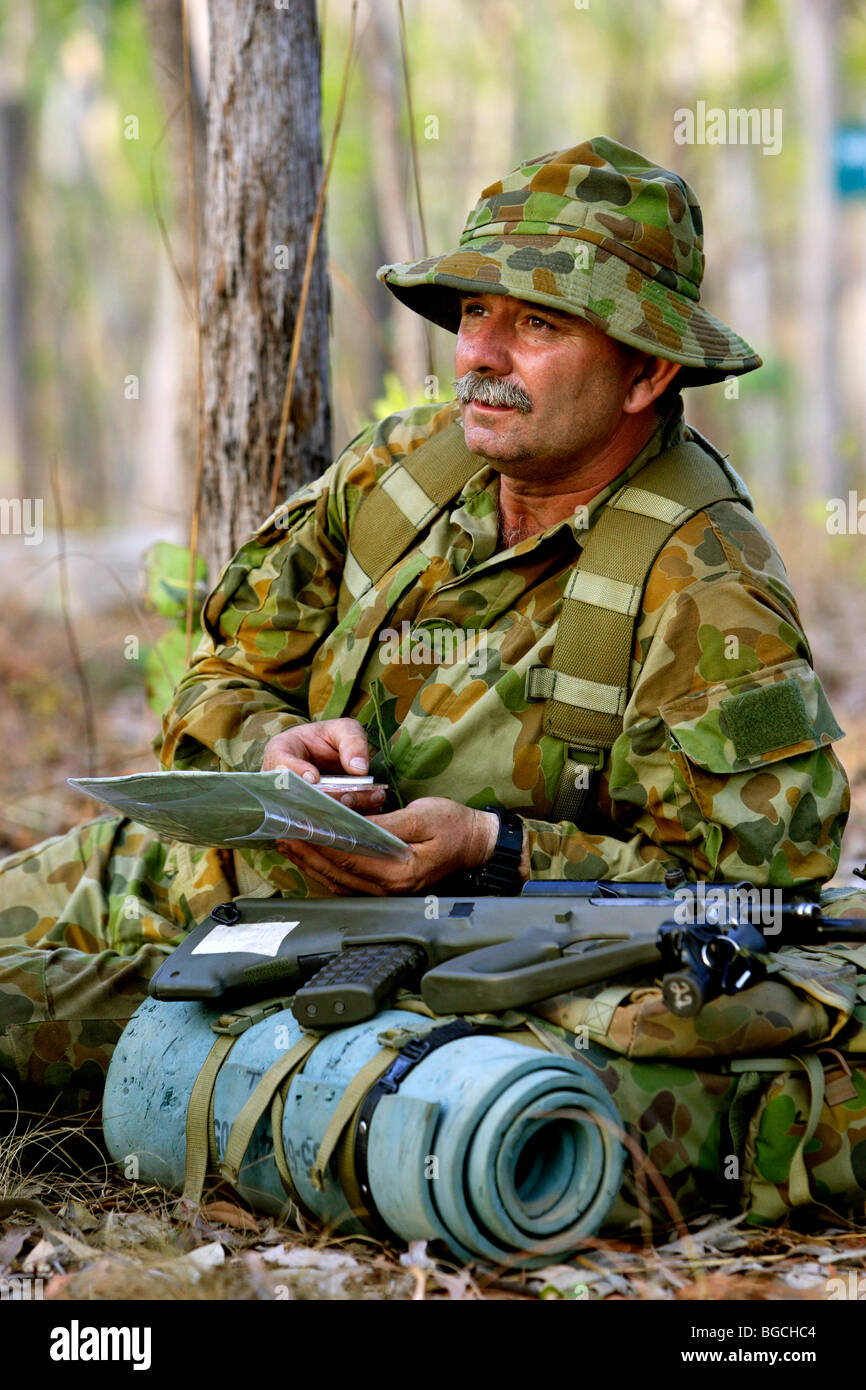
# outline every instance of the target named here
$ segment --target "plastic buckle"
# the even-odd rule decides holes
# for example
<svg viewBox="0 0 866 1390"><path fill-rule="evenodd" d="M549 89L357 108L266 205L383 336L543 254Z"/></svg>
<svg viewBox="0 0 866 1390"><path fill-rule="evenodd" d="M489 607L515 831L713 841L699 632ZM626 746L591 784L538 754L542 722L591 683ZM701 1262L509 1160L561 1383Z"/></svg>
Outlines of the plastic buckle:
<svg viewBox="0 0 866 1390"><path fill-rule="evenodd" d="M597 746L587 747L581 747L577 745L568 744L568 761L574 763L591 768L594 771L599 771L604 765L606 750Z"/></svg>
<svg viewBox="0 0 866 1390"><path fill-rule="evenodd" d="M409 1040L402 1049L378 1084L381 1092L389 1094L396 1093L404 1076L431 1051L430 1034L423 1038L416 1037Z"/></svg>
<svg viewBox="0 0 866 1390"><path fill-rule="evenodd" d="M401 1055L411 1060L413 1063L418 1061L425 1056L430 1049L430 1032L425 1037L414 1037L409 1040L401 1051Z"/></svg>
<svg viewBox="0 0 866 1390"><path fill-rule="evenodd" d="M270 999L243 1006L221 1015L210 1023L212 1031L218 1034L236 1036L262 1021L272 1014L286 1010L290 1005L292 996Z"/></svg>

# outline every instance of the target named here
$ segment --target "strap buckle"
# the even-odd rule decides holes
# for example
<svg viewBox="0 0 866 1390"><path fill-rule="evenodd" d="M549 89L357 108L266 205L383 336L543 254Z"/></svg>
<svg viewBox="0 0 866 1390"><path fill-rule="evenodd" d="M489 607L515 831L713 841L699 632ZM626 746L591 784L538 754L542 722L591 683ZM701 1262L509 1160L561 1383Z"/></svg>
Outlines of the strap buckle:
<svg viewBox="0 0 866 1390"><path fill-rule="evenodd" d="M423 1037L414 1037L407 1042L384 1076L377 1084L383 1093L394 1094L399 1090L400 1083L407 1073L433 1049L432 1032Z"/></svg>
<svg viewBox="0 0 866 1390"><path fill-rule="evenodd" d="M218 1034L236 1036L273 1014L287 1010L290 1006L293 996L269 999L242 1006L222 1014L210 1024L212 1031Z"/></svg>
<svg viewBox="0 0 866 1390"><path fill-rule="evenodd" d="M552 685L552 673L549 667L538 666L530 666L526 672L524 684L524 698L531 701L545 699L549 696Z"/></svg>
<svg viewBox="0 0 866 1390"><path fill-rule="evenodd" d="M596 746L590 747L582 747L578 745L568 744L567 759L571 763L575 763L590 768L594 771L600 771L604 765L607 749Z"/></svg>

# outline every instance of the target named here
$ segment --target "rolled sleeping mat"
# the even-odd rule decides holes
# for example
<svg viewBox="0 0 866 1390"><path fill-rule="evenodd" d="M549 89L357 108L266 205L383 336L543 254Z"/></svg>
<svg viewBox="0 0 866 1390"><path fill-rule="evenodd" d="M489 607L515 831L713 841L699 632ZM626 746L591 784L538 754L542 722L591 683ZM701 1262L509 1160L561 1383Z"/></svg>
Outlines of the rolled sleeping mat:
<svg viewBox="0 0 866 1390"><path fill-rule="evenodd" d="M371 1216L399 1240L442 1240L458 1258L534 1268L576 1252L583 1237L598 1232L620 1188L624 1159L619 1112L603 1086L580 1060L548 1053L496 1035L390 1008L369 1021L323 1035L288 1084L280 1129L285 1160L299 1205L321 1222L344 1233L363 1233ZM103 1105L104 1130L111 1157L129 1174L180 1192L185 1181L187 1109L193 1085L215 1042L211 1024L221 1011L200 1004L146 1000L119 1039L109 1070ZM238 1037L217 1075L213 1096L213 1128L219 1160L224 1160L233 1125L263 1076L306 1035L287 1009L257 1022ZM235 1189L256 1209L280 1213L288 1200L274 1155L270 1105L266 1105L237 1167ZM334 1131L346 1115L353 1116L342 1145L334 1146ZM375 1072L390 1063L382 1085L374 1086ZM410 1036L429 1035L398 1054ZM396 1049L379 1063L384 1043Z"/></svg>

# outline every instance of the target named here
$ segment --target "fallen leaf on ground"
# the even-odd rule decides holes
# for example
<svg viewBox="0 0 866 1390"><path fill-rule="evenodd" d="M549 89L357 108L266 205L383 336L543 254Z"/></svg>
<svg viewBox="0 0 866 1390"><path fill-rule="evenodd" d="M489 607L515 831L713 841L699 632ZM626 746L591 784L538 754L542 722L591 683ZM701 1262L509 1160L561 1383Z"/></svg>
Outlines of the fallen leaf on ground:
<svg viewBox="0 0 866 1390"><path fill-rule="evenodd" d="M477 1297L472 1287L472 1281L466 1270L458 1273L449 1273L437 1268L433 1272L432 1276L435 1282L448 1293L449 1299L458 1300Z"/></svg>
<svg viewBox="0 0 866 1390"><path fill-rule="evenodd" d="M423 1271L431 1271L435 1269L435 1262L427 1253L427 1242L423 1240L415 1240L410 1243L407 1251L400 1254L399 1259L402 1266L411 1269L419 1269Z"/></svg>
<svg viewBox="0 0 866 1390"><path fill-rule="evenodd" d="M100 1224L99 1220L82 1203L69 1198L60 1210L60 1216L66 1221L70 1223L82 1232L95 1230Z"/></svg>
<svg viewBox="0 0 866 1390"><path fill-rule="evenodd" d="M25 1258L22 1265L24 1272L30 1274L46 1274L55 1272L55 1263L57 1259L60 1247L50 1240L43 1238L34 1246Z"/></svg>
<svg viewBox="0 0 866 1390"><path fill-rule="evenodd" d="M10 1270L21 1249L34 1230L30 1227L12 1227L7 1233L0 1238L0 1274L5 1274Z"/></svg>
<svg viewBox="0 0 866 1390"><path fill-rule="evenodd" d="M260 1252L266 1264L275 1264L284 1268L308 1268L328 1271L349 1270L361 1272L363 1266L354 1258L339 1252L284 1244L276 1247L269 1247Z"/></svg>
<svg viewBox="0 0 866 1390"><path fill-rule="evenodd" d="M225 1261L225 1252L219 1241L208 1245L201 1246L178 1258L173 1264L173 1268L182 1267L189 1272L191 1277L194 1281L198 1279L202 1273L223 1265Z"/></svg>
<svg viewBox="0 0 866 1390"><path fill-rule="evenodd" d="M208 1203L201 1208L202 1214L209 1222L216 1222L236 1229L258 1231L259 1227L259 1222L253 1215L236 1205L226 1201L217 1200Z"/></svg>

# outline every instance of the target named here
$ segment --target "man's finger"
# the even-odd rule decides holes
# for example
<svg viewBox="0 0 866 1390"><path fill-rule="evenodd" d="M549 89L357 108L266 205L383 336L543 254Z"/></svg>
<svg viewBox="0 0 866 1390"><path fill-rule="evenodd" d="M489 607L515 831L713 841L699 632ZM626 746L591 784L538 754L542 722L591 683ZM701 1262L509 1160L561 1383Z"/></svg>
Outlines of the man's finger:
<svg viewBox="0 0 866 1390"><path fill-rule="evenodd" d="M436 831L432 828L426 835L423 831L419 814L410 806L391 812L376 814L367 817L371 822L388 831L407 844L419 843L434 836Z"/></svg>
<svg viewBox="0 0 866 1390"><path fill-rule="evenodd" d="M313 763L287 754L276 752L267 755L263 763L262 771L278 771L282 769L288 769L308 782L315 783L320 780L320 773Z"/></svg>
<svg viewBox="0 0 866 1390"><path fill-rule="evenodd" d="M363 728L358 721L347 719L335 722L336 744L343 769L354 775L367 775L369 767L369 748Z"/></svg>
<svg viewBox="0 0 866 1390"><path fill-rule="evenodd" d="M380 810L385 798L386 793L384 789L378 788L362 787L351 791L320 787L323 792L343 804L363 814L369 811L376 811Z"/></svg>
<svg viewBox="0 0 866 1390"><path fill-rule="evenodd" d="M325 889L329 895L354 896L354 891L350 888L341 884L318 873L307 864L296 863L295 867L301 870L308 881L316 884Z"/></svg>
<svg viewBox="0 0 866 1390"><path fill-rule="evenodd" d="M367 878L353 862L347 864L342 852L322 850L306 841L277 841L277 848L302 870L327 886L339 885L343 891L369 895L385 895L388 889L380 874L375 878Z"/></svg>

